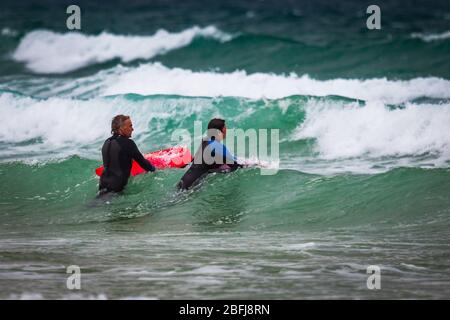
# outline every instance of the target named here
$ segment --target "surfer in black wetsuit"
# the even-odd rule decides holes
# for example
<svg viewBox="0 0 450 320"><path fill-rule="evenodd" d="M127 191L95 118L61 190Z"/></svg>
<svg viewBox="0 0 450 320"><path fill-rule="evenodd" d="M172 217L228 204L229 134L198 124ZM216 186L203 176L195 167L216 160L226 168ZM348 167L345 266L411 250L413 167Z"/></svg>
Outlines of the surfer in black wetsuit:
<svg viewBox="0 0 450 320"><path fill-rule="evenodd" d="M226 131L225 120L215 118L210 121L208 125L208 131L207 136L203 138L202 143L195 155L191 166L183 176L177 185L178 189L184 190L188 189L209 173L226 173L234 171L239 168L243 167L243 165L239 164L236 159L221 142L226 136Z"/></svg>
<svg viewBox="0 0 450 320"><path fill-rule="evenodd" d="M138 149L134 141L130 139L133 129L132 123L129 116L118 115L113 118L111 125L111 130L112 136L106 140L102 148L102 152L104 171L100 178L98 197L111 192L119 192L123 190L127 183L130 175L133 158L145 171L155 171L155 167L147 160L146 160Z"/></svg>

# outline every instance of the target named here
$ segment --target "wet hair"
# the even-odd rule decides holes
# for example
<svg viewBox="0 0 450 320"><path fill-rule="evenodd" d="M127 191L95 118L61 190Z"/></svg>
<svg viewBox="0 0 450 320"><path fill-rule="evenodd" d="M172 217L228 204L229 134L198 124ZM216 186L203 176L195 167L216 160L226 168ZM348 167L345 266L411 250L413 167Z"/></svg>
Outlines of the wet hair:
<svg viewBox="0 0 450 320"><path fill-rule="evenodd" d="M216 137L218 133L218 131L222 131L225 126L225 120L217 118L215 118L211 120L210 121L208 124L207 136L213 140L215 140Z"/></svg>
<svg viewBox="0 0 450 320"><path fill-rule="evenodd" d="M208 124L208 129L217 129L221 131L225 126L225 120L217 118L215 118L211 120L210 121Z"/></svg>
<svg viewBox="0 0 450 320"><path fill-rule="evenodd" d="M123 115L117 115L112 119L111 126L111 133L114 134L119 134L119 129L123 126L124 122L130 118L129 116Z"/></svg>

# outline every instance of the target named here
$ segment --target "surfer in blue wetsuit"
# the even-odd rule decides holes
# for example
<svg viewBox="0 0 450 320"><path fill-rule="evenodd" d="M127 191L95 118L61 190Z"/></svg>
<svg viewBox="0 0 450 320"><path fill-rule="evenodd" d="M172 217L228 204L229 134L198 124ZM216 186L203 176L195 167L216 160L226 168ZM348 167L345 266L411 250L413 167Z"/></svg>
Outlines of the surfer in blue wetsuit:
<svg viewBox="0 0 450 320"><path fill-rule="evenodd" d="M123 190L127 183L129 178L133 159L146 171L155 171L155 167L150 162L144 158L142 154L138 149L134 141L130 139L133 129L132 123L129 116L121 115L117 115L112 119L111 130L112 136L105 141L102 148L102 152L104 171L100 178L98 197L107 193L114 192L119 192Z"/></svg>
<svg viewBox="0 0 450 320"><path fill-rule="evenodd" d="M181 179L177 186L179 189L186 190L196 183L209 173L226 173L234 171L239 168L243 167L221 142L226 136L226 131L225 120L214 118L209 123L207 136L203 138L202 143L195 155L191 166Z"/></svg>

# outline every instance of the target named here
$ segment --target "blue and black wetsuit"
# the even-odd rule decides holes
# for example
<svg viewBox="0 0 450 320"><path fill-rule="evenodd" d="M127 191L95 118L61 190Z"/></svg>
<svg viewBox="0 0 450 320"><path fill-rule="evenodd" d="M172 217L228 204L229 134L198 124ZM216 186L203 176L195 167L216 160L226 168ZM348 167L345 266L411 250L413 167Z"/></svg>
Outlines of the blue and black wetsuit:
<svg viewBox="0 0 450 320"><path fill-rule="evenodd" d="M104 193L112 191L119 192L123 190L127 183L130 175L133 159L144 169L147 171L155 171L155 167L147 160L143 156L132 139L115 134L106 140L102 148L102 153L104 170L100 180L99 187L100 193Z"/></svg>
<svg viewBox="0 0 450 320"><path fill-rule="evenodd" d="M242 165L238 163L236 157L232 155L224 145L214 139L202 140L202 144L196 153L193 162L191 166L183 176L177 186L180 189L189 189L194 184L209 173L219 172L220 173L226 173L234 171L237 169L242 167Z"/></svg>

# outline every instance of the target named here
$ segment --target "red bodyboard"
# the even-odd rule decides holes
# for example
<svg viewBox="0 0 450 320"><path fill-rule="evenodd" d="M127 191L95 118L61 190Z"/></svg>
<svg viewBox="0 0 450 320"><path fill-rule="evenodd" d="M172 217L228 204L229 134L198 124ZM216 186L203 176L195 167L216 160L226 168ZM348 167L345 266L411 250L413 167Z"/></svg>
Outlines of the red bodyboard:
<svg viewBox="0 0 450 320"><path fill-rule="evenodd" d="M166 149L149 153L143 156L152 163L152 165L156 167L156 169L179 168L183 168L192 161L192 156L188 148L181 146L173 147ZM131 171L131 175L134 176L147 172L142 168L140 167L138 163L133 160L132 165ZM95 172L99 177L103 172L103 166L96 168Z"/></svg>

